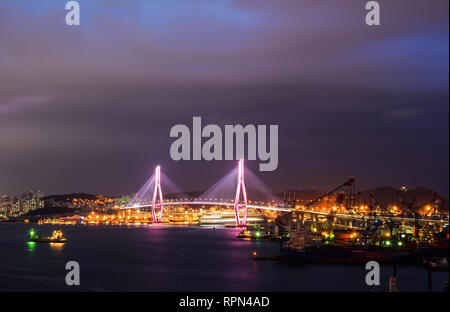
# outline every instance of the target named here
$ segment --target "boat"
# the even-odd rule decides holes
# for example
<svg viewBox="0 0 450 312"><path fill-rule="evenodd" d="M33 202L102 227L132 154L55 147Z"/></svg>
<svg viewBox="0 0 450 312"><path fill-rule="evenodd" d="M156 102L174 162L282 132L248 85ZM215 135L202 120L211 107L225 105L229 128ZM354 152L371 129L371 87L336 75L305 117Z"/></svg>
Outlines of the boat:
<svg viewBox="0 0 450 312"><path fill-rule="evenodd" d="M425 267L429 267L432 271L447 271L449 270L449 266L448 259L444 257L443 258L439 258L423 259L423 264Z"/></svg>
<svg viewBox="0 0 450 312"><path fill-rule="evenodd" d="M52 232L52 236L48 237L44 236L40 236L36 235L34 230L32 228L29 233L30 235L30 240L33 242L55 243L64 243L68 240L63 236L63 234L60 230L56 230Z"/></svg>
<svg viewBox="0 0 450 312"><path fill-rule="evenodd" d="M238 238L249 239L259 239L268 237L268 234L260 231L244 230L235 236Z"/></svg>
<svg viewBox="0 0 450 312"><path fill-rule="evenodd" d="M322 263L346 263L361 264L366 263L369 261L386 262L396 260L400 260L409 256L411 252L402 252L381 248L375 249L346 246L310 246L302 250L287 248L281 248L279 257L283 260L289 260Z"/></svg>
<svg viewBox="0 0 450 312"><path fill-rule="evenodd" d="M255 225L253 226L247 226L245 230L243 230L238 234L236 236L237 238L250 239L258 239L270 237L268 232L264 230L264 228L260 226Z"/></svg>

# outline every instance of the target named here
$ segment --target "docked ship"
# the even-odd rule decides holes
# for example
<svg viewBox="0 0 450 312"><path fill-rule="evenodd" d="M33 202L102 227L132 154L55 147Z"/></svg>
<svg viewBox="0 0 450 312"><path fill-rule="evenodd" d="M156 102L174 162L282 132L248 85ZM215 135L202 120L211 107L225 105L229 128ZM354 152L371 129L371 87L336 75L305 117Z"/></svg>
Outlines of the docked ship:
<svg viewBox="0 0 450 312"><path fill-rule="evenodd" d="M223 210L219 211L205 212L199 217L199 226L226 226L235 227L236 221L235 214L234 210ZM247 220L248 223L254 224L264 222L264 217L260 213L249 210Z"/></svg>
<svg viewBox="0 0 450 312"><path fill-rule="evenodd" d="M289 240L283 244L280 250L279 259L285 260L326 263L366 263L370 261L385 262L405 259L413 253L406 249L387 248L382 246L346 245L328 241L324 242L314 241L313 237L306 231L299 231L298 233L292 234Z"/></svg>
<svg viewBox="0 0 450 312"><path fill-rule="evenodd" d="M30 235L30 240L33 242L55 243L64 243L68 240L63 236L63 234L60 230L56 230L52 232L52 236L48 237L44 236L40 236L36 235L34 230L32 228L29 233Z"/></svg>

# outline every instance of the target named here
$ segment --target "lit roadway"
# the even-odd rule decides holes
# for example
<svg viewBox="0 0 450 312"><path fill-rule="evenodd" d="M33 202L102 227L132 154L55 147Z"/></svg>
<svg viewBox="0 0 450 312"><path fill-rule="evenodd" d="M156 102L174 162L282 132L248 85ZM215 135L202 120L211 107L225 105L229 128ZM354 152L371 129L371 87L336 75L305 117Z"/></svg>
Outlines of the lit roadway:
<svg viewBox="0 0 450 312"><path fill-rule="evenodd" d="M242 205L242 207L246 206L247 208L287 212L294 212L313 215L330 216L330 213L308 210L303 210L282 206L277 207L275 206L269 206L248 204L246 205ZM162 206L190 205L200 205L223 206L234 206L233 202L210 201L198 200L177 200L173 201L164 201ZM430 222L438 224L445 224L450 221L443 219L423 218L393 217L385 216L381 215L377 215L376 218L382 220L390 220L408 222ZM360 215L346 214L337 213L332 215L337 218L354 220L359 221L368 220L374 218L374 216L370 216L364 217ZM153 204L146 204L127 206L120 209L130 209L151 208ZM155 206L161 206L158 202Z"/></svg>
<svg viewBox="0 0 450 312"><path fill-rule="evenodd" d="M332 216L337 218L348 219L359 221L363 221L376 218L383 220L391 220L407 222L428 222L440 224L448 223L448 218L445 220L441 219L437 220L433 218L415 218L399 217L380 215L367 217L356 214L339 214L341 213L332 214L325 212L299 209L292 207L275 204L275 202L265 204L261 201L253 203L247 200L247 195L244 176L244 162L241 158L238 163L237 174L237 187L235 193L235 201L229 201L221 199L211 198L181 199L163 200L161 185L161 167L156 165L154 176L154 183L152 201L151 203L133 204L120 209L129 209L152 208L153 218L155 222L161 222L163 215L163 208L157 216L155 209L165 206L200 205L225 206L233 206L235 211L236 220L236 224L245 226L246 222L248 208L287 212L293 212L301 214L307 214L327 217ZM244 216L241 221L239 216L241 209L244 209ZM241 194L243 198L243 202L240 201Z"/></svg>
<svg viewBox="0 0 450 312"><path fill-rule="evenodd" d="M222 206L232 206L235 204L232 202L208 201L196 200L191 201L164 201L163 204L164 206L187 205L201 205ZM277 211L290 212L294 210L287 207L279 207L265 206L248 204L246 205L242 205L242 207L246 206L248 208L255 209L272 210ZM152 207L151 202L150 204L136 205L120 208L123 209L132 209L147 208ZM159 204L155 204L158 206Z"/></svg>

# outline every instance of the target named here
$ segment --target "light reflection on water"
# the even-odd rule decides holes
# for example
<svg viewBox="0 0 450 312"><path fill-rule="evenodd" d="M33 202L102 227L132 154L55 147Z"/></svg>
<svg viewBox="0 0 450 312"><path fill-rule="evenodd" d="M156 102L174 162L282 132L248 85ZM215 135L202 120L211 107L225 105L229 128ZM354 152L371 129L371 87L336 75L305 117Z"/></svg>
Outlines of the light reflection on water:
<svg viewBox="0 0 450 312"><path fill-rule="evenodd" d="M27 243L28 251L33 251L35 248L36 243L31 241L30 241L28 242Z"/></svg>
<svg viewBox="0 0 450 312"><path fill-rule="evenodd" d="M65 244L66 243L49 243L50 246L55 249L59 250L63 248Z"/></svg>
<svg viewBox="0 0 450 312"><path fill-rule="evenodd" d="M64 276L67 272L65 266L68 261L78 261L82 272L81 284L77 290L134 291L373 291L365 283L365 266L334 265L330 264L314 265L282 263L275 261L254 261L255 254L262 257L275 255L279 249L279 243L265 240L252 241L240 240L235 237L240 229L218 227L214 230L208 228L183 226L135 226L131 227L109 226L59 226L67 239L66 243L42 243L28 242L28 227L23 224L12 224L0 223L0 290L17 291L43 291L74 290L65 284ZM417 266L398 266L400 291L427 291L427 270ZM433 290L442 291L444 282L448 280L448 272L433 272ZM380 291L387 291L389 278L392 274L392 266L382 266ZM50 225L41 225L36 228L39 232L48 233L55 229Z"/></svg>

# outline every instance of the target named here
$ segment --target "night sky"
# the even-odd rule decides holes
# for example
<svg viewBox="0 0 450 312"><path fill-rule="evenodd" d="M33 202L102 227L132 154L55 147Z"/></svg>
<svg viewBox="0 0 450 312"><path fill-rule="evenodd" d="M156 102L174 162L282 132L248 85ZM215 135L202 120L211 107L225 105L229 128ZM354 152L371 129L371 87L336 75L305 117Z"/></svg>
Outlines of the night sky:
<svg viewBox="0 0 450 312"><path fill-rule="evenodd" d="M338 185L352 175L356 176L357 189L364 189L385 185L396 187L405 185L410 189L420 186L433 188L447 196L449 187L449 37L448 0L409 0L381 1L381 27L368 27L365 23L365 0L261 0L105 1L81 0L81 26L71 28L65 24L65 1L0 0L0 193L15 194L30 190L44 190L46 194L84 192L115 195L136 192L151 174L156 163L183 190L201 190L209 187L236 164L232 161L173 161L169 155L171 127L179 123L191 126L193 116L201 116L204 124L279 124L279 166L274 172L257 172L259 161L246 162L248 166L275 191L288 187L328 189Z"/></svg>

